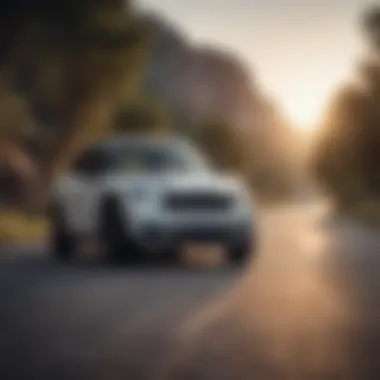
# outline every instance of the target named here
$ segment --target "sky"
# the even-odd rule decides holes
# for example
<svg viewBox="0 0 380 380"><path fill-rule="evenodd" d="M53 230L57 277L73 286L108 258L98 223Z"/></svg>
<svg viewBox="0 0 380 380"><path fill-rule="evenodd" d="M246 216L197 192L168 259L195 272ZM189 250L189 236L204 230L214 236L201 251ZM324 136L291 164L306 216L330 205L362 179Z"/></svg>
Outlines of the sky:
<svg viewBox="0 0 380 380"><path fill-rule="evenodd" d="M285 113L301 128L314 126L322 114L326 103L331 97L334 90L354 73L357 60L365 51L362 34L358 26L361 11L374 1L360 0L136 0L138 6L158 11L189 35L192 40L202 43L212 43L234 52L243 60L265 92L282 106Z"/></svg>

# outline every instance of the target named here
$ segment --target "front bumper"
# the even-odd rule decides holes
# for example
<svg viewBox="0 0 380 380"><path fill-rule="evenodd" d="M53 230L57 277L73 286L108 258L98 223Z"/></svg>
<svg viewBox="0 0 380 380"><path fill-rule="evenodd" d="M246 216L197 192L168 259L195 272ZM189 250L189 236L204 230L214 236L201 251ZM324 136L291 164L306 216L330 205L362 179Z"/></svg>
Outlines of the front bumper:
<svg viewBox="0 0 380 380"><path fill-rule="evenodd" d="M254 228L251 222L229 222L208 224L200 222L196 223L177 223L173 224L157 223L150 222L140 226L139 230L134 234L134 238L137 244L148 250L162 250L179 248L185 244L190 243L204 243L219 244L225 246L235 246L252 240L254 235Z"/></svg>

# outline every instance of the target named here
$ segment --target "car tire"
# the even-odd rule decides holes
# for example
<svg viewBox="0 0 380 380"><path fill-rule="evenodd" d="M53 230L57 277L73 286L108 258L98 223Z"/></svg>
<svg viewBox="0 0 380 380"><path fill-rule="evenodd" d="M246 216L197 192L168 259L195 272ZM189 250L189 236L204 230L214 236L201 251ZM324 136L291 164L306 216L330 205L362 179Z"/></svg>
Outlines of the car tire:
<svg viewBox="0 0 380 380"><path fill-rule="evenodd" d="M107 260L116 264L126 263L130 264L139 262L141 259L141 253L136 244L130 236L127 217L121 213L121 206L119 201L115 197L111 197L104 200L101 205L99 226L100 234Z"/></svg>
<svg viewBox="0 0 380 380"><path fill-rule="evenodd" d="M62 208L57 204L52 204L49 208L50 234L50 246L53 257L61 261L67 261L71 259L75 256L76 242L75 237L70 234L64 214Z"/></svg>
<svg viewBox="0 0 380 380"><path fill-rule="evenodd" d="M172 248L174 249L169 249L165 250L164 254L163 254L161 262L166 266L177 266L179 263L179 258L180 254L179 249L176 249Z"/></svg>
<svg viewBox="0 0 380 380"><path fill-rule="evenodd" d="M229 248L228 253L229 263L233 265L234 266L243 266L247 264L252 257L253 259L254 251L254 245L252 241L248 241L250 242L245 242Z"/></svg>

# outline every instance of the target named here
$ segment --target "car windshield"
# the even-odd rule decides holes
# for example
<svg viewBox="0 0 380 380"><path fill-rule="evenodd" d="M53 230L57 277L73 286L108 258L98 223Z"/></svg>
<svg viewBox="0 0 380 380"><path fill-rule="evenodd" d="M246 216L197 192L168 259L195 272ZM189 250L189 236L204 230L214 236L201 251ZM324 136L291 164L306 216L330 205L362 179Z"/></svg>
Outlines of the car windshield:
<svg viewBox="0 0 380 380"><path fill-rule="evenodd" d="M173 171L193 171L208 170L208 165L202 156L197 150L186 144L135 144L130 146L120 146L116 149L112 149L111 158L108 166L110 170L115 171L125 170L132 171L148 171L152 172Z"/></svg>

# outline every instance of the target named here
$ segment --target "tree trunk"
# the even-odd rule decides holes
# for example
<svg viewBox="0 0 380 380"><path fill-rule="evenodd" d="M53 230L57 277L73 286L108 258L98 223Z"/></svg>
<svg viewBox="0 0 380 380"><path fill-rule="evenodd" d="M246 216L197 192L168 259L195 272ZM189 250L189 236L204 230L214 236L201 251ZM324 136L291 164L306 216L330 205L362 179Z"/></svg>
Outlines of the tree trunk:
<svg viewBox="0 0 380 380"><path fill-rule="evenodd" d="M32 157L31 157L15 142L8 140L4 140L0 142L0 166L6 171L8 171L16 176L18 194L16 194L16 206L21 209L27 211L32 210L33 212L38 202L37 200L39 192L39 173L38 168Z"/></svg>

